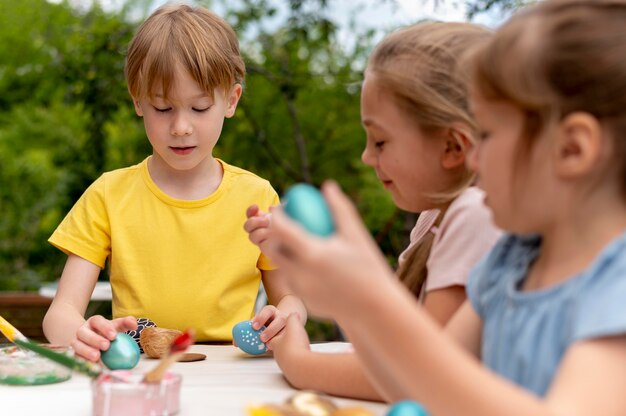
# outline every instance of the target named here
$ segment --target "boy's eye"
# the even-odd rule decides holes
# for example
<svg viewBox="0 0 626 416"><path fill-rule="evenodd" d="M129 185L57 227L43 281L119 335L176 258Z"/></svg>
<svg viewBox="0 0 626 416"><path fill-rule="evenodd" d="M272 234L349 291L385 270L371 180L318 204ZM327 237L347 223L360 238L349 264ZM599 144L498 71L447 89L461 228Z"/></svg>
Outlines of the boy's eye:
<svg viewBox="0 0 626 416"><path fill-rule="evenodd" d="M154 106L152 107L158 112L166 112L172 109L170 108L172 107L161 108Z"/></svg>
<svg viewBox="0 0 626 416"><path fill-rule="evenodd" d="M196 112L200 112L200 113L208 111L211 107L212 106L207 106L209 107L201 108L197 108L193 107L192 110Z"/></svg>
<svg viewBox="0 0 626 416"><path fill-rule="evenodd" d="M375 144L375 147L380 148L384 147L385 141L377 141L373 144Z"/></svg>

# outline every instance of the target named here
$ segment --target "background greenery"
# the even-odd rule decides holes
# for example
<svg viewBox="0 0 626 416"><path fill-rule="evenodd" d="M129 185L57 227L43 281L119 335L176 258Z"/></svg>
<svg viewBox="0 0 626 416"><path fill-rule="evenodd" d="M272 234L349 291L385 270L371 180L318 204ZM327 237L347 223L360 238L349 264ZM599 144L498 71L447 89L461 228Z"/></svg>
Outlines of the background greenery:
<svg viewBox="0 0 626 416"><path fill-rule="evenodd" d="M66 257L47 243L47 238L88 185L102 172L139 162L151 152L140 121L133 112L123 76L124 51L138 23L147 15L152 1L130 1L118 10L106 13L99 6L77 7L78 2L53 4L43 0L0 0L0 183L0 290L31 291L59 277ZM244 94L235 117L227 121L215 155L270 180L280 194L292 183L303 181L318 185L326 178L335 178L353 199L371 231L392 263L404 246L414 218L396 210L387 193L380 186L372 170L359 161L365 137L359 122L359 87L366 58L380 32L352 27L355 42L351 45L339 44L337 23L327 13L331 0L241 0L234 6L228 2L196 1L206 6L219 6L240 35L248 72ZM470 1L470 17L498 8L506 11L519 5L519 0ZM281 24L265 24L278 13L277 3L289 10Z"/></svg>

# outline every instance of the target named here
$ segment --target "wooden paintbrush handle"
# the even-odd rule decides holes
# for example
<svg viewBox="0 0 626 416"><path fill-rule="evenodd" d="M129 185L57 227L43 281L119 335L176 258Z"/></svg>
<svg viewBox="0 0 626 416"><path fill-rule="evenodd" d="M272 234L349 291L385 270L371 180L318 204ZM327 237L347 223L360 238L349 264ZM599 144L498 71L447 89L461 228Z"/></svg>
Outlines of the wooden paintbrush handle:
<svg viewBox="0 0 626 416"><path fill-rule="evenodd" d="M160 360L158 364L144 376L144 382L153 383L160 382L165 374L167 370L183 353L175 353L167 356Z"/></svg>

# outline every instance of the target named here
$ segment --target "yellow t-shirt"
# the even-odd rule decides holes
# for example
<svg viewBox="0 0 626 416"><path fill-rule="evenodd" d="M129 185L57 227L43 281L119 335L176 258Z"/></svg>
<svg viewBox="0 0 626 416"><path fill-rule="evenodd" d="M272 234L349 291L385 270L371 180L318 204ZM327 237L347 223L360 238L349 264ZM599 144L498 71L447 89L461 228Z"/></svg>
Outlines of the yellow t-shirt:
<svg viewBox="0 0 626 416"><path fill-rule="evenodd" d="M249 172L220 161L224 171L222 182L213 194L201 200L186 201L172 198L160 190L150 177L147 166L148 157L138 165L105 173L88 188L49 239L50 243L67 253L72 253L103 268L108 256L113 297L112 304L113 318L129 315L150 318L160 327L183 330L188 327L195 328L198 341L232 340L231 330L235 323L252 318L262 270L272 270L272 264L249 239L243 227L247 207L256 203L263 211L280 202L269 182Z"/></svg>

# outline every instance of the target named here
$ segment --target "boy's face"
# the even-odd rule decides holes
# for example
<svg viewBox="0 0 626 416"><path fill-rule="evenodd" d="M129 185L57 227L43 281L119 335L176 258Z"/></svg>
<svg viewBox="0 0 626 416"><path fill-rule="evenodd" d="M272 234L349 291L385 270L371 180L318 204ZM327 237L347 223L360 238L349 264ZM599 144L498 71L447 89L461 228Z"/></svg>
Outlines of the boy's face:
<svg viewBox="0 0 626 416"><path fill-rule="evenodd" d="M133 99L137 114L143 118L146 133L153 148L153 156L161 160L170 168L179 171L184 171L202 167L213 162L212 151L220 136L224 120L233 116L241 93L241 87L238 83L226 94L220 89L215 89L213 99L207 95L186 71L178 69L171 90L166 101L162 91L158 91L154 98Z"/></svg>

